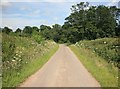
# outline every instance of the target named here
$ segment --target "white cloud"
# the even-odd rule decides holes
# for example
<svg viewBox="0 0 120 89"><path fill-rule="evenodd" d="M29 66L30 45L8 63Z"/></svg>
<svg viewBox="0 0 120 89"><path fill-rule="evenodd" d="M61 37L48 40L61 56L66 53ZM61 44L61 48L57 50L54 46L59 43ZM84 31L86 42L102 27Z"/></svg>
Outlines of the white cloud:
<svg viewBox="0 0 120 89"><path fill-rule="evenodd" d="M21 28L22 26L22 28L27 25L32 26L34 25L39 27L39 25L43 24L52 26L51 25L51 24L58 23L61 18L61 17L58 16L54 17L54 14L56 14L56 13L51 13L52 11L54 12L54 9L57 11L58 11L58 13L63 13L64 15L64 12L66 13L67 12L69 13L67 14L66 14L66 18L69 14L70 12L70 8L69 10L69 11L66 9L71 7L71 5L76 3L78 1L78 2L83 1L83 0L13 0L9 0L9 3L8 0L2 0L2 4L1 2L0 5L5 6L10 6L11 4L11 2L72 2L74 1L74 3L66 3L68 4L64 3L60 3L59 8L62 10L58 10L60 9L57 10L58 6L57 8L50 8L51 11L49 11L49 8L49 7L43 11L39 8L35 9L37 10L32 11L29 9L31 8L27 7L27 5L22 6L20 9L21 10L23 10L27 12L28 11L29 12L24 14L23 14L19 12L18 13L6 14L2 14L4 18L1 19L3 19L2 22L2 27L7 26L12 28L15 29L19 27ZM111 5L115 4L118 0L110 0L112 1L108 1L110 2L109 5ZM49 21L45 20L47 17L52 18L53 18L54 21ZM39 16L43 17L41 16L46 16L46 18L44 17L42 18L44 19L35 19L37 18L33 19L35 17L41 17ZM95 0L84 0L84 1L96 2ZM97 1L97 2L102 2L102 1L104 2L106 1L100 0ZM24 17L26 17L33 18L31 19L27 19ZM31 11L29 11L27 10L29 10ZM66 11L62 11L64 10Z"/></svg>
<svg viewBox="0 0 120 89"><path fill-rule="evenodd" d="M54 17L53 20L58 21L60 19L58 17Z"/></svg>
<svg viewBox="0 0 120 89"><path fill-rule="evenodd" d="M120 1L118 0L110 0L110 3L109 1L108 6L112 6L117 5L117 3Z"/></svg>
<svg viewBox="0 0 120 89"><path fill-rule="evenodd" d="M120 1L118 0L112 0L110 1L114 3Z"/></svg>
<svg viewBox="0 0 120 89"><path fill-rule="evenodd" d="M40 10L36 10L33 12L32 13L36 15L36 14L40 14L42 12Z"/></svg>
<svg viewBox="0 0 120 89"><path fill-rule="evenodd" d="M43 0L44 2L66 2L67 0ZM69 1L69 0L68 1Z"/></svg>
<svg viewBox="0 0 120 89"><path fill-rule="evenodd" d="M10 2L39 2L41 0L1 0L1 2L7 2L5 3Z"/></svg>
<svg viewBox="0 0 120 89"><path fill-rule="evenodd" d="M0 3L0 7L3 6L1 7L6 7L11 5L11 3L7 1L5 2L6 1L1 1Z"/></svg>
<svg viewBox="0 0 120 89"><path fill-rule="evenodd" d="M8 18L15 17L19 17L23 15L18 13L10 14L3 14L2 12L2 16L5 17L10 17Z"/></svg>
<svg viewBox="0 0 120 89"><path fill-rule="evenodd" d="M20 10L26 11L24 10L31 10L27 7L23 7L25 6L21 7Z"/></svg>
<svg viewBox="0 0 120 89"><path fill-rule="evenodd" d="M98 0L96 1L96 0L2 0L2 2L86 2L86 1L89 1L89 2L105 2L105 0ZM106 0L107 1L107 0ZM109 0L108 0L109 1Z"/></svg>
<svg viewBox="0 0 120 89"><path fill-rule="evenodd" d="M10 2L88 2L86 1L91 2L110 2L108 1L113 2L118 2L120 0L2 0L0 1L5 3L3 4L8 4Z"/></svg>
<svg viewBox="0 0 120 89"><path fill-rule="evenodd" d="M2 27L8 26L9 27L13 29L14 30L18 28L18 27L23 29L25 25L26 26L38 26L38 27L42 24L48 25L46 24L50 25L51 24L47 22L49 21L43 20L38 20L40 19L36 20L37 19L33 20L35 19L29 20L31 19L17 18L3 18L2 21Z"/></svg>

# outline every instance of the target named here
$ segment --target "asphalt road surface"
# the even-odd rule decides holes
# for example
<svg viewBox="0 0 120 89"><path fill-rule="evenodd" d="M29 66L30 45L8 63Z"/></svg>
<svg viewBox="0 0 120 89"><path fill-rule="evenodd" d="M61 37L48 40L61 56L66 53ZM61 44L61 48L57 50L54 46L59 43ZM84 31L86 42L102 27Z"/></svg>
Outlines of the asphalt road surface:
<svg viewBox="0 0 120 89"><path fill-rule="evenodd" d="M44 66L34 74L28 78L25 82L20 85L20 87L100 87L100 85L95 79L87 70L78 59L74 53L69 49L70 48L64 45L59 45L59 49L58 50Z"/></svg>

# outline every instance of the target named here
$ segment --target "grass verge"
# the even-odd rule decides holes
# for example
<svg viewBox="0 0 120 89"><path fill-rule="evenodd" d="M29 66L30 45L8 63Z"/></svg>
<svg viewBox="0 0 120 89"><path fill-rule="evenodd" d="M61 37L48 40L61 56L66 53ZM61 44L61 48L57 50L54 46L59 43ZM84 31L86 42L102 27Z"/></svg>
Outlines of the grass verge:
<svg viewBox="0 0 120 89"><path fill-rule="evenodd" d="M98 56L90 50L83 48L78 47L73 45L69 46L71 50L75 53L78 58L83 64L87 69L96 79L99 83L100 83L101 87L105 88L106 87L118 87L118 72L117 68L116 68L112 65L111 65L108 63L102 58Z"/></svg>
<svg viewBox="0 0 120 89"><path fill-rule="evenodd" d="M7 80L7 85L5 82L3 88L4 86L11 87L17 87L18 86L24 81L31 75L41 68L50 58L57 50L59 46L56 44L54 48L51 49L46 53L40 57L41 58L36 59L29 63L24 66L19 73L20 74L16 74L16 71L13 70L9 72L12 72L12 75L7 77L9 77L9 83Z"/></svg>

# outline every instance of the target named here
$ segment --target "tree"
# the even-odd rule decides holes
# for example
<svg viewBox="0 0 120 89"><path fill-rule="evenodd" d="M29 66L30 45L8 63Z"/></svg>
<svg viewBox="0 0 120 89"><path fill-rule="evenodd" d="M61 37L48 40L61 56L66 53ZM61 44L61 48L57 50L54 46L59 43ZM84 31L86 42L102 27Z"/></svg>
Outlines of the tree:
<svg viewBox="0 0 120 89"><path fill-rule="evenodd" d="M52 27L45 25L41 25L40 28L40 34L46 39L50 39L48 40L52 39L51 35L52 37L51 28Z"/></svg>
<svg viewBox="0 0 120 89"><path fill-rule="evenodd" d="M42 31L46 29L51 29L51 27L50 26L42 25L40 27L40 31Z"/></svg>
<svg viewBox="0 0 120 89"><path fill-rule="evenodd" d="M35 31L37 32L41 31L37 28L39 27L33 26L32 28L33 32Z"/></svg>
<svg viewBox="0 0 120 89"><path fill-rule="evenodd" d="M59 42L59 41L61 38L61 33L62 35L61 29L62 31L62 26L58 24L54 24L56 25L53 25L51 31L52 29L52 38L55 42Z"/></svg>
<svg viewBox="0 0 120 89"><path fill-rule="evenodd" d="M88 22L92 22L90 23L94 25L95 26L96 26L97 20L97 15L96 11L97 7L96 6L92 6L88 8L90 9L87 10L86 17Z"/></svg>
<svg viewBox="0 0 120 89"><path fill-rule="evenodd" d="M84 39L92 40L97 38L97 31L98 29L91 23L93 22L89 22L86 24L86 28L84 32Z"/></svg>
<svg viewBox="0 0 120 89"><path fill-rule="evenodd" d="M116 20L118 21L117 26L119 26L120 24L120 8L118 8L116 14Z"/></svg>
<svg viewBox="0 0 120 89"><path fill-rule="evenodd" d="M115 33L116 31L116 36L120 37L120 26L119 24L116 28Z"/></svg>
<svg viewBox="0 0 120 89"><path fill-rule="evenodd" d="M65 19L66 21L63 26L63 29L66 30L64 34L66 34L70 32L69 36L67 39L71 38L75 38L74 40L76 41L86 39L90 39L88 40L94 39L106 37L114 37L116 34L119 35L115 32L118 32L119 27L117 26L118 28L116 28L116 24L116 19L118 19L120 15L119 14L120 10L114 6L108 7L103 5L97 6L90 6L89 8L89 4L88 2L84 3L86 2L82 2L78 4L72 6L71 9L72 13L67 17ZM73 32L72 34L71 30L71 29L74 30ZM70 40L70 42L73 42L73 40ZM73 35L72 35L73 33L75 34ZM74 32L75 31L76 29L76 32ZM116 29L115 31L115 27ZM119 25L119 22L118 23Z"/></svg>
<svg viewBox="0 0 120 89"><path fill-rule="evenodd" d="M12 32L12 29L8 28L9 27L4 27L2 30L3 33L10 34L8 33Z"/></svg>
<svg viewBox="0 0 120 89"><path fill-rule="evenodd" d="M55 25L52 25L53 29L61 30L61 25L57 24L53 24Z"/></svg>
<svg viewBox="0 0 120 89"><path fill-rule="evenodd" d="M32 35L33 29L32 31L32 27L28 26L25 26L24 30L23 28L23 33L27 34L28 35Z"/></svg>
<svg viewBox="0 0 120 89"><path fill-rule="evenodd" d="M98 6L97 11L97 20L98 18L97 24L97 28L102 30L104 34L102 34L102 37L111 37L115 36L115 33L116 21L114 18L114 17L111 13L109 8L105 6Z"/></svg>
<svg viewBox="0 0 120 89"><path fill-rule="evenodd" d="M22 36L22 30L19 28L17 28L15 32L16 34L17 35Z"/></svg>
<svg viewBox="0 0 120 89"><path fill-rule="evenodd" d="M17 33L21 33L23 31L19 28L16 28L18 29L14 32Z"/></svg>

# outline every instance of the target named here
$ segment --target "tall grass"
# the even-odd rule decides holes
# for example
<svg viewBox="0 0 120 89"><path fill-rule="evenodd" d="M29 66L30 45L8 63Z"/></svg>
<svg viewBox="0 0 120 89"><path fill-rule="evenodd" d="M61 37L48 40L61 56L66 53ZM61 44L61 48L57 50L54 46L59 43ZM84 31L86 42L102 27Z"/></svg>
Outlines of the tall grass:
<svg viewBox="0 0 120 89"><path fill-rule="evenodd" d="M0 31L0 89L2 88L2 36Z"/></svg>
<svg viewBox="0 0 120 89"><path fill-rule="evenodd" d="M119 42L120 39L118 38L102 38L104 39L99 39L88 41L83 40L85 41L81 41L77 43L76 42L76 46L77 46L89 49L90 50L93 52L94 52L98 55L102 57L109 63L114 64L114 66L120 68L120 56L119 52L120 48L120 42L119 44L120 40Z"/></svg>
<svg viewBox="0 0 120 89"><path fill-rule="evenodd" d="M99 53L93 50L94 48L98 48L98 50L100 49L104 49L104 47L106 47L111 44L113 44L112 42L116 43L115 42L116 38L115 39L113 38L107 38L109 39L105 38L107 39L100 39L93 41L82 41L70 46L71 50L73 50L73 51L84 65L93 76L97 79L101 86L105 88L106 87L118 87L118 82L119 84L118 77L119 79L118 72L118 67L117 67L112 63L108 62L107 58L103 56L98 54ZM112 58L111 56L117 56L115 55L110 55L111 58ZM106 41L109 40L115 40L111 42L112 41ZM105 54L107 55L110 53ZM107 51L106 49L105 51Z"/></svg>
<svg viewBox="0 0 120 89"><path fill-rule="evenodd" d="M22 82L28 77L44 65L48 60L55 52L57 50L58 46L55 42L51 41L46 41L40 40L42 41L38 43L37 41L32 38L26 37L12 36L4 34L3 35L3 39L2 44L3 52L2 56L3 66L3 78L2 83L3 87L15 87L19 85Z"/></svg>

